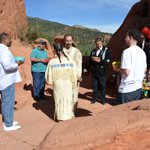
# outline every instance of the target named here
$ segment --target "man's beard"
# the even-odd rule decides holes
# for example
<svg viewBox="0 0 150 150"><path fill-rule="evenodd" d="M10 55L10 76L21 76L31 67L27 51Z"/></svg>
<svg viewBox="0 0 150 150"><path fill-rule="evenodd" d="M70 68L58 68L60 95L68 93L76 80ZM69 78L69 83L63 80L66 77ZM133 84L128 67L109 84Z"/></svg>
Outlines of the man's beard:
<svg viewBox="0 0 150 150"><path fill-rule="evenodd" d="M66 48L70 48L72 45L73 44L66 44Z"/></svg>
<svg viewBox="0 0 150 150"><path fill-rule="evenodd" d="M9 43L6 45L9 47L11 47L12 43L13 42Z"/></svg>

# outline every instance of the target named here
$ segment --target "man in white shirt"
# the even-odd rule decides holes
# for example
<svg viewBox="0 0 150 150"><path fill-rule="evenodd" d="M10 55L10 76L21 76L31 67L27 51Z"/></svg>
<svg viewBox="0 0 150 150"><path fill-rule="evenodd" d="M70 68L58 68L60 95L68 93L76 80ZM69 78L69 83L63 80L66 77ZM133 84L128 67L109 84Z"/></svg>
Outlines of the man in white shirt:
<svg viewBox="0 0 150 150"><path fill-rule="evenodd" d="M2 118L4 123L3 124L4 130L7 131L17 130L18 129L22 127L18 125L18 122L14 121L13 122L14 112L14 108L15 90L15 82L17 82L21 81L20 75L18 71L18 65L22 64L20 62L16 63L11 51L7 48L10 47L12 42L11 39L10 35L4 32L0 34L0 90L2 105L1 103L2 111Z"/></svg>
<svg viewBox="0 0 150 150"><path fill-rule="evenodd" d="M122 54L121 61L121 67L119 68L114 68L114 70L120 72L122 76L121 78L121 82L119 86L118 93L118 101L121 103L126 103L134 100L138 100L141 99L142 95L142 82L144 78L146 70L146 56L144 52L138 45L141 45L141 41L142 41L140 32L136 29L130 29L127 33L126 35L125 42L128 47L129 45L129 48L125 49Z"/></svg>

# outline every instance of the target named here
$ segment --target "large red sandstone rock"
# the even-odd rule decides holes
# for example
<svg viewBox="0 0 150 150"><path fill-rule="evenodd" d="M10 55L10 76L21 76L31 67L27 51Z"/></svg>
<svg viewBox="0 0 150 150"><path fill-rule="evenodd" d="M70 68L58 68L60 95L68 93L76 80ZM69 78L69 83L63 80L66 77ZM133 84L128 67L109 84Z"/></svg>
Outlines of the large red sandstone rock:
<svg viewBox="0 0 150 150"><path fill-rule="evenodd" d="M18 34L22 31L26 29L27 25L27 19L25 11L24 0L0 0L0 32L7 32L11 34L13 38L17 37Z"/></svg>
<svg viewBox="0 0 150 150"><path fill-rule="evenodd" d="M60 150L58 149L65 150L90 150L88 149L97 150L130 150L128 149L137 150L147 150L150 146L150 122L149 118L150 108L150 100L144 100L142 101L138 101L131 103L114 107L110 109L104 111L95 116L82 118L71 120L61 123L60 123L51 130L50 131L42 142L36 150Z"/></svg>
<svg viewBox="0 0 150 150"><path fill-rule="evenodd" d="M150 1L148 0L141 0L141 2L136 3L131 9L128 14L123 23L113 36L110 41L108 46L111 50L112 52L112 56L113 60L119 60L123 49L125 48L124 43L125 33L126 33L128 29L132 28L136 28L140 30L145 26L150 27Z"/></svg>

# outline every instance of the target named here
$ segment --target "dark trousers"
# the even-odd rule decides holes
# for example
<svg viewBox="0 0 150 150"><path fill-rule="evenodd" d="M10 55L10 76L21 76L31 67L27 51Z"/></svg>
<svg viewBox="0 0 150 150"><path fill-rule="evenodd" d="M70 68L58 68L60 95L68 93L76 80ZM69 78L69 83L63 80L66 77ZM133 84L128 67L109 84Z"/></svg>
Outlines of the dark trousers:
<svg viewBox="0 0 150 150"><path fill-rule="evenodd" d="M100 101L105 102L106 90L106 79L108 79L104 76L102 77L93 77L93 102L95 102L100 99Z"/></svg>
<svg viewBox="0 0 150 150"><path fill-rule="evenodd" d="M33 96L37 98L42 98L44 96L45 82L45 72L32 72L33 82Z"/></svg>
<svg viewBox="0 0 150 150"><path fill-rule="evenodd" d="M137 90L132 92L124 93L118 93L118 99L117 97L118 100L117 101L121 104L129 102L136 100L138 100L142 98L142 89L141 88Z"/></svg>

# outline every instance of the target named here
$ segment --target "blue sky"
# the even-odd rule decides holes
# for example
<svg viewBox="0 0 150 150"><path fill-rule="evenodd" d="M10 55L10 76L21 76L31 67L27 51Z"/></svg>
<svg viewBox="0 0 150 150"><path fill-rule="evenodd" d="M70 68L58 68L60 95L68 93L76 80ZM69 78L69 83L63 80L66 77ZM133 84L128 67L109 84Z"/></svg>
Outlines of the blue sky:
<svg viewBox="0 0 150 150"><path fill-rule="evenodd" d="M27 15L33 17L37 17L51 21L57 22L69 25L81 25L87 27L99 29L100 31L105 32L114 33L122 23L131 8L135 3L141 1L139 0L25 0L26 12Z"/></svg>

